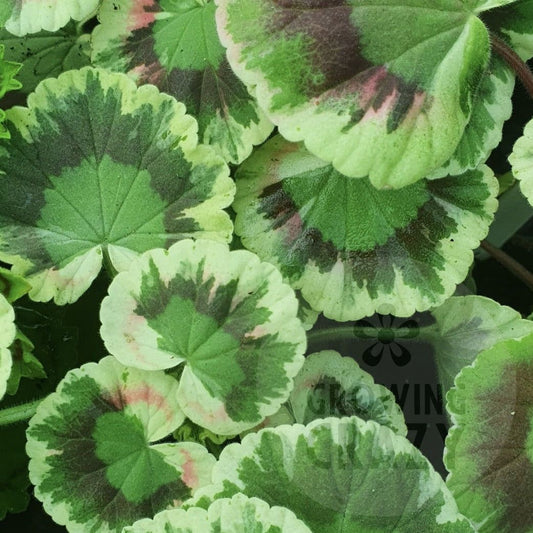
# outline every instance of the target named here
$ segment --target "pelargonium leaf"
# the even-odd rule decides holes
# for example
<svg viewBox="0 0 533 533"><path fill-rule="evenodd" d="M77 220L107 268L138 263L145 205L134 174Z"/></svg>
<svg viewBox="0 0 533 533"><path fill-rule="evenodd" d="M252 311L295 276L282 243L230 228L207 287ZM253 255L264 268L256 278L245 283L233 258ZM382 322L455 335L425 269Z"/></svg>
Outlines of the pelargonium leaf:
<svg viewBox="0 0 533 533"><path fill-rule="evenodd" d="M483 20L489 29L501 38L508 42L509 44L522 58L525 61L533 57L533 0L514 0L516 1L506 2L503 6L493 10L490 10L483 14Z"/></svg>
<svg viewBox="0 0 533 533"><path fill-rule="evenodd" d="M11 303L29 292L31 286L23 277L15 275L11 270L1 267L0 268L0 293Z"/></svg>
<svg viewBox="0 0 533 533"><path fill-rule="evenodd" d="M423 178L448 160L453 153L469 120L476 92L488 63L490 52L488 31L476 14L494 6L494 2L438 0L428 9L426 0L393 0L385 4L380 0L355 1L347 0L304 2L300 0L218 0L217 22L221 41L228 49L228 60L239 77L254 90L259 102L285 138L291 141L303 140L312 153L333 164L336 170L350 177L367 177L378 187L402 187Z"/></svg>
<svg viewBox="0 0 533 533"><path fill-rule="evenodd" d="M209 482L211 470L215 460L202 446L194 443L156 443L177 428L185 418L177 403L177 380L160 372L151 372L125 367L111 357L106 357L98 363L89 363L69 372L59 385L57 391L46 398L39 406L27 429L30 479L35 486L35 494L46 510L58 524L65 525L70 532L121 532L122 528L144 517L149 517L190 497L196 489Z"/></svg>
<svg viewBox="0 0 533 533"><path fill-rule="evenodd" d="M233 207L236 212L235 230L246 247L277 266L295 289L299 289L313 308L336 320L355 320L376 313L410 316L416 311L423 311L443 303L466 276L473 259L472 251L486 235L496 207L497 181L485 165L461 175L431 181L423 180L399 190L376 190L367 179L353 180L342 175L330 165L312 155L300 144L289 143L278 135L260 147L236 172L237 193Z"/></svg>
<svg viewBox="0 0 533 533"><path fill-rule="evenodd" d="M319 418L351 416L355 415L364 420L371 420L388 427L401 436L407 436L407 429L401 408L396 403L393 393L385 387L375 383L373 378L369 373L362 370L354 359L342 356L337 352L330 349L308 355L302 368L295 378L294 385L288 401L282 405L281 409L262 423L261 427L274 427L281 424L292 423L307 424Z"/></svg>
<svg viewBox="0 0 533 533"><path fill-rule="evenodd" d="M88 288L100 270L104 256L116 270L123 270L137 254L155 247L165 247L178 240L193 236L226 241L230 239L232 224L224 209L232 200L235 189L225 162L208 147L197 144L195 120L186 114L183 105L149 85L139 88L125 75L87 67L64 73L57 78L44 80L28 99L29 108L15 108L8 111L12 139L0 149L0 260L12 263L14 272L25 276L32 285L30 297L38 301L54 300L58 304L73 302Z"/></svg>
<svg viewBox="0 0 533 533"><path fill-rule="evenodd" d="M6 46L5 58L23 64L17 78L22 84L22 92L27 93L33 92L39 82L47 78L56 76L65 71L80 68L89 64L89 35L82 33L80 27L73 22L69 22L66 26L55 32L43 31L21 37L13 35L4 29L0 31L0 41Z"/></svg>
<svg viewBox="0 0 533 533"><path fill-rule="evenodd" d="M520 189L531 205L533 205L533 120L530 120L525 126L523 136L518 139L514 144L513 151L509 157L509 161L512 166L513 175L519 180L520 185Z"/></svg>
<svg viewBox="0 0 533 533"><path fill-rule="evenodd" d="M10 347L12 366L9 378L7 382L6 393L10 395L16 394L19 388L21 378L36 379L41 379L47 377L42 364L33 354L34 346L30 339L19 330L17 329L15 338Z"/></svg>
<svg viewBox="0 0 533 533"><path fill-rule="evenodd" d="M21 68L21 63L9 61L4 58L5 54L5 43L0 44L0 99L4 96L6 92L18 89L21 87L21 83L13 77L15 76Z"/></svg>
<svg viewBox="0 0 533 533"><path fill-rule="evenodd" d="M137 522L132 526L125 529L123 533L289 533L311 533L310 529L289 510L280 506L271 507L265 502L258 498L249 498L241 494L237 494L231 498L225 498L214 501L207 510L200 508L193 507L186 510L180 509L164 511L156 515L153 520L145 519Z"/></svg>
<svg viewBox="0 0 533 533"><path fill-rule="evenodd" d="M240 444L230 444L223 451L213 470L213 485L200 490L185 506L196 505L206 508L214 499L230 497L238 492L265 500L271 506L278 505L287 507L313 531L324 533L350 533L356 531L394 533L419 531L456 533L473 531L468 521L459 514L454 500L439 474L434 470L426 458L405 438L397 435L391 430L374 422L353 417L316 420L308 425L288 425L264 429L257 433L248 434Z"/></svg>
<svg viewBox="0 0 533 533"><path fill-rule="evenodd" d="M45 30L53 32L64 26L71 19L78 21L88 18L94 14L101 0L12 0L8 0L12 5L12 10L9 19L5 22L5 27L10 33L20 36Z"/></svg>
<svg viewBox="0 0 533 533"><path fill-rule="evenodd" d="M476 295L450 297L444 304L430 312L435 319L435 323L422 330L423 339L430 342L434 349L436 364L439 378L444 394L453 386L455 376L465 367L471 364L479 353L505 339L519 339L533 332L533 322L522 319L520 314L512 308L500 305L492 299Z"/></svg>
<svg viewBox="0 0 533 533"><path fill-rule="evenodd" d="M519 340L506 340L479 354L473 364L463 369L455 381L455 387L447 394L447 408L454 424L447 437L444 461L450 473L446 482L455 497L461 512L477 525L479 533L530 533L533 529L533 516L531 512L533 499L533 333Z"/></svg>
<svg viewBox="0 0 533 533"><path fill-rule="evenodd" d="M15 338L16 330L14 320L15 316L13 308L6 298L0 293L0 399L3 397L6 391L7 382L11 373L12 363L11 354L9 348Z"/></svg>
<svg viewBox="0 0 533 533"><path fill-rule="evenodd" d="M272 130L273 126L260 109L244 85L234 74L226 60L225 50L218 39L215 22L215 3L210 0L118 0L104 3L99 13L100 25L95 28L92 40L94 64L129 74L140 84L151 83L185 103L188 113L197 118L199 125L199 135L202 142L214 146L228 162L239 163L249 155L253 145L263 142Z"/></svg>
<svg viewBox="0 0 533 533"><path fill-rule="evenodd" d="M228 245L205 240L183 240L166 250L153 250L146 253L127 270L116 276L109 288L109 296L104 299L100 314L102 322L101 335L108 350L125 364L147 369L163 369L186 363L180 378L179 403L188 418L216 434L236 434L256 425L265 417L276 411L289 396L293 379L303 364L306 341L304 328L296 316L298 305L292 289L282 282L280 273L269 263L261 263L256 255L244 250L229 251Z"/></svg>
<svg viewBox="0 0 533 533"><path fill-rule="evenodd" d="M445 164L430 176L434 178L460 174L469 169L475 168L480 164L486 161L491 151L501 142L503 124L511 115L512 110L511 97L513 93L515 82L514 74L504 61L496 55L492 55L488 68L484 74L473 103L470 119L457 146L453 155Z"/></svg>

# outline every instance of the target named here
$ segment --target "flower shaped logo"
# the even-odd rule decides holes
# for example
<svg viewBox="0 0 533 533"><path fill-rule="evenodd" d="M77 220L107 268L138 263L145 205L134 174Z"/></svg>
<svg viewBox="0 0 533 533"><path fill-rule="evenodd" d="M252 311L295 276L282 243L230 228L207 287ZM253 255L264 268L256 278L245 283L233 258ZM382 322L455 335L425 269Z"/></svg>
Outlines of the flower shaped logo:
<svg viewBox="0 0 533 533"><path fill-rule="evenodd" d="M380 362L384 355L390 356L397 366L404 366L410 362L411 355L408 349L401 344L402 339L410 339L416 337L419 332L419 325L415 320L411 319L407 320L389 315L377 315L374 317L358 321L354 327L354 333L358 338L367 339L372 339L375 341L363 353L362 358L365 363L370 366L376 366Z"/></svg>

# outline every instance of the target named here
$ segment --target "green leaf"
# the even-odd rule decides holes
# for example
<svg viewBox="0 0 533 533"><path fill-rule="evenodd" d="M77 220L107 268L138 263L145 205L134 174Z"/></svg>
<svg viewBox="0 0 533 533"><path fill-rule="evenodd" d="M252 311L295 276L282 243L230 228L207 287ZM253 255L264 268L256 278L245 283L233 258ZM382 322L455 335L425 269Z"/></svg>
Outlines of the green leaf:
<svg viewBox="0 0 533 533"><path fill-rule="evenodd" d="M0 293L0 400L5 395L8 380L11 373L12 363L11 354L9 348L15 338L16 332L14 321L15 316L13 308L3 295Z"/></svg>
<svg viewBox="0 0 533 533"><path fill-rule="evenodd" d="M27 490L30 484L27 466L28 460L25 450L26 437L24 425L13 425L5 427L0 427L0 521L4 519L7 513L17 513L25 510L30 500L30 496Z"/></svg>
<svg viewBox="0 0 533 533"><path fill-rule="evenodd" d="M524 134L515 142L512 154L508 157L512 167L513 174L519 181L521 191L532 206L533 204L533 120L529 120L524 129Z"/></svg>
<svg viewBox="0 0 533 533"><path fill-rule="evenodd" d="M23 278L12 273L11 270L0 267L0 293L11 303L25 295L31 289L31 285Z"/></svg>
<svg viewBox="0 0 533 533"><path fill-rule="evenodd" d="M511 97L513 93L515 82L514 73L502 59L493 54L488 67L484 74L473 103L470 119L452 157L444 165L431 175L432 178L444 177L448 174L456 175L475 168L480 164L486 161L492 151L501 142L503 124L511 115L512 110Z"/></svg>
<svg viewBox="0 0 533 533"><path fill-rule="evenodd" d="M7 394L12 395L16 394L19 388L21 378L40 379L47 377L42 364L33 354L34 344L19 330L17 330L15 338L10 348L12 362L12 366L10 376L7 382Z"/></svg>
<svg viewBox="0 0 533 533"><path fill-rule="evenodd" d="M446 162L453 154L469 121L477 91L489 62L490 51L488 31L476 14L505 2L497 2L437 0L428 9L426 0L368 0L364 2L319 0L309 4L296 0L219 0L218 27L221 40L228 50L228 61L243 82L252 87L259 102L284 137L291 141L303 140L311 153L333 164L335 169L349 177L367 177L378 187L402 187L423 178Z"/></svg>
<svg viewBox="0 0 533 533"><path fill-rule="evenodd" d="M11 61L7 61L4 57L5 47L5 42L0 45L0 99L4 96L6 92L18 89L22 86L20 82L13 77L18 73L22 65L19 63Z"/></svg>
<svg viewBox="0 0 533 533"><path fill-rule="evenodd" d="M93 63L99 66L127 73L135 79L138 84L150 83L185 103L188 112L198 120L200 140L211 145L228 161L239 163L249 155L253 146L264 141L272 131L273 126L260 109L244 85L235 75L229 66L225 57L225 51L218 38L215 23L215 3L210 0L161 0L146 2L135 0L118 0L104 3L99 13L100 25L93 31Z"/></svg>
<svg viewBox="0 0 533 533"><path fill-rule="evenodd" d="M197 145L195 120L185 113L184 106L150 85L139 88L125 75L89 68L65 72L57 78L44 80L28 100L28 108L14 108L8 111L12 139L0 148L0 171L4 176L0 183L0 260L14 264L13 272L25 276L32 285L30 297L38 301L54 300L58 304L73 302L88 288L100 270L103 258L119 272L138 254L155 247L165 247L178 240L192 236L226 241L230 239L232 224L223 208L229 205L235 191L224 161L206 146Z"/></svg>
<svg viewBox="0 0 533 533"><path fill-rule="evenodd" d="M496 9L490 10L484 13L483 20L489 29L507 42L522 58L525 61L533 57L533 0L513 0L515 1L505 2L505 5Z"/></svg>
<svg viewBox="0 0 533 533"><path fill-rule="evenodd" d="M20 36L45 30L53 32L66 25L71 18L78 21L90 18L95 12L101 0L15 0L15 2L9 0L13 5L11 14L4 27L11 33L15 35Z"/></svg>
<svg viewBox="0 0 533 533"><path fill-rule="evenodd" d="M80 26L71 21L63 28L55 32L42 31L37 33L20 37L14 35L5 30L0 30L0 40L5 46L5 59L22 63L22 66L17 78L22 84L22 92L29 93L34 91L39 82L50 77L56 77L64 71L80 68L89 64L89 35L81 33Z"/></svg>
<svg viewBox="0 0 533 533"><path fill-rule="evenodd" d="M446 482L455 497L461 512L476 524L480 533L528 533L533 531L533 516L531 512L533 501L533 333L519 340L506 340L479 354L473 364L463 369L455 381L455 387L447 394L447 406L454 424L447 437L444 461L450 473Z"/></svg>
<svg viewBox="0 0 533 533"><path fill-rule="evenodd" d="M30 459L29 472L37 497L54 520L71 531L121 532L123 527L154 514L191 496L197 488L208 483L215 459L201 446L193 443L177 443L155 444L177 428L185 419L176 402L178 382L162 372L150 372L124 367L112 357L106 357L98 363L90 363L68 373L55 393L43 400L29 424L27 450Z"/></svg>
<svg viewBox="0 0 533 533"><path fill-rule="evenodd" d="M473 531L467 520L459 514L455 502L441 477L432 467L426 458L405 438L397 435L391 430L372 421L363 421L357 417L319 419L306 426L298 425L267 428L244 437L241 444L231 444L225 448L213 470L213 485L200 490L186 505L207 506L214 500L231 496L239 492L263 499L270 505L286 506L313 531L323 533L349 533L361 531L376 533L398 533L418 531L459 533Z"/></svg>
<svg viewBox="0 0 533 533"><path fill-rule="evenodd" d="M322 311L326 317L341 321L356 320L375 313L408 316L441 304L453 293L457 284L463 281L473 260L473 250L486 235L496 207L497 181L485 165L461 175L428 181L424 180L398 190L376 190L367 179L353 180L342 175L330 165L312 155L300 144L291 144L278 135L267 142L240 166L236 174L237 192L233 207L236 213L235 230L246 247L279 268L284 276L316 310Z"/></svg>
<svg viewBox="0 0 533 533"><path fill-rule="evenodd" d="M465 367L471 364L480 352L493 346L504 339L519 339L533 332L533 322L522 319L520 314L509 307L501 305L489 298L475 295L452 297L442 305L431 312L436 322L423 330L423 338L433 345L439 380L443 388L443 395L453 386L455 376Z"/></svg>
<svg viewBox="0 0 533 533"><path fill-rule="evenodd" d="M407 436L407 429L401 408L396 404L393 393L382 385L375 384L372 376L361 369L355 360L349 357L342 357L337 351L327 350L308 355L302 368L295 378L293 389L288 400L278 412L264 420L260 427L272 427L288 423L308 424L314 420L331 416L340 417L355 415L364 420L371 420L388 427L401 436Z"/></svg>
<svg viewBox="0 0 533 533"><path fill-rule="evenodd" d="M230 251L227 245L205 240L183 240L167 250L153 250L146 253L127 270L115 277L103 302L100 316L102 321L101 335L108 350L124 364L147 369L166 369L183 362L185 366L181 375L178 400L187 417L216 434L233 435L257 425L265 417L275 412L288 397L293 379L303 364L306 340L305 331L297 316L297 301L291 288L282 282L280 274L271 264L261 263L255 255L247 251Z"/></svg>
<svg viewBox="0 0 533 533"><path fill-rule="evenodd" d="M230 499L226 498L215 501L207 510L199 508L179 509L161 512L152 520L144 519L125 529L123 533L288 533L311 533L310 529L289 510L282 507L271 507L265 502L257 498L248 498L240 493Z"/></svg>

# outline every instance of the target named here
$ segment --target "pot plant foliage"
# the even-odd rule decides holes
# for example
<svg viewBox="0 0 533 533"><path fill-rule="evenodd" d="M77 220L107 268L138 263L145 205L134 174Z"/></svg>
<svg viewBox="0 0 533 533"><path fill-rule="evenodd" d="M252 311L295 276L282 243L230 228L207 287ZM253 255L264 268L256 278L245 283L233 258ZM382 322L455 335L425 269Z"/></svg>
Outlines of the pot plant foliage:
<svg viewBox="0 0 533 533"><path fill-rule="evenodd" d="M525 62L533 56L533 1L521 0L349 0L5 0L0 7L0 286L0 519L26 509L32 493L55 522L72 533L219 532L229 533L428 532L533 532L533 321L487 297L456 291L470 273L476 251L490 232L504 188L518 189L533 204L533 121L527 124L508 158L512 175L497 176L487 163L512 112L511 98L517 76L533 96L533 78ZM407 425L393 394L358 365L358 352L345 356L330 348L318 350L316 341L350 333L365 337L365 328L347 326L376 314L428 318L414 340L431 343L450 424L444 452L445 479L407 438ZM338 326L329 333L314 326L320 313Z"/></svg>

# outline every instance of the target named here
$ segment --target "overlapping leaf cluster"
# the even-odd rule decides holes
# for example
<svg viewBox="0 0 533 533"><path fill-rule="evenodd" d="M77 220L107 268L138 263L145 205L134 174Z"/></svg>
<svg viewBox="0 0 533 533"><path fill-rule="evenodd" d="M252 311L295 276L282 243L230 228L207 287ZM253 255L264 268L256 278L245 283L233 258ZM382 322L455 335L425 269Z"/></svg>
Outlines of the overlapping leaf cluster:
<svg viewBox="0 0 533 533"><path fill-rule="evenodd" d="M0 207L0 329L0 426L33 413L26 432L2 428L6 450L26 443L26 453L13 454L9 465L0 463L0 516L25 509L30 481L47 514L70 532L353 532L532 532L533 476L533 322L485 297L453 295L472 267L474 252L486 236L498 207L499 181L486 163L510 114L515 75L510 64L533 57L533 2L529 0L434 0L333 0L9 0L0 5L0 98L12 91L0 119ZM343 323L379 313L408 318L419 311L431 318L416 339L431 343L452 426L445 445L446 482L407 438L406 423L391 391L380 385L351 358L330 350L305 354L318 314ZM533 196L533 129L530 121L510 156L512 171L529 203ZM494 41L507 50L507 60L494 53Z"/></svg>

